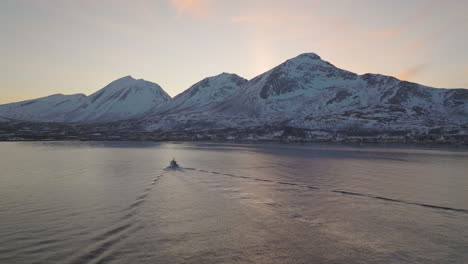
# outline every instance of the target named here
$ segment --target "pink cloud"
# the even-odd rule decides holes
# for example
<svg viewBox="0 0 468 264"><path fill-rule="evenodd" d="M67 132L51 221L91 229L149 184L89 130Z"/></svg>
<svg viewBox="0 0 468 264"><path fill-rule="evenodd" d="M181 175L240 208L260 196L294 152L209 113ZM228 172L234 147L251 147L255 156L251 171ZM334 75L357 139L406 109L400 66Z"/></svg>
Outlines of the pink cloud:
<svg viewBox="0 0 468 264"><path fill-rule="evenodd" d="M414 67L409 67L403 70L397 77L398 79L405 80L409 80L414 78L422 73L426 69L428 65L426 64L420 64L422 65L412 66Z"/></svg>
<svg viewBox="0 0 468 264"><path fill-rule="evenodd" d="M190 15L195 17L202 18L208 16L212 2L211 0L170 0L171 3L178 13L182 15Z"/></svg>

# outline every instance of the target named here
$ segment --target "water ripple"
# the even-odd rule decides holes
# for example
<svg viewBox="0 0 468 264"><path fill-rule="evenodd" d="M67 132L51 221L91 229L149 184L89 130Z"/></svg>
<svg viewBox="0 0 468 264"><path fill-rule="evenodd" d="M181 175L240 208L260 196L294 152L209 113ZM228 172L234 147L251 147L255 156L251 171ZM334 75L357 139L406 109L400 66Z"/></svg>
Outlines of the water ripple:
<svg viewBox="0 0 468 264"><path fill-rule="evenodd" d="M324 190L327 191L348 195L358 196L376 199L391 202L406 204L411 205L415 205L428 208L458 212L464 213L468 213L467 209L456 208L416 202L402 200L385 197L381 196L366 194L347 191L339 190ZM200 172L213 174L218 175L222 175L237 178L249 179L251 180L265 182L271 182L275 184L287 185L306 188L314 190L320 190L320 188L313 186L300 183L289 182L277 181L266 179L255 178L246 176L236 175L228 173L224 173L213 171L209 171L201 169L195 169L191 168L191 170L195 170Z"/></svg>

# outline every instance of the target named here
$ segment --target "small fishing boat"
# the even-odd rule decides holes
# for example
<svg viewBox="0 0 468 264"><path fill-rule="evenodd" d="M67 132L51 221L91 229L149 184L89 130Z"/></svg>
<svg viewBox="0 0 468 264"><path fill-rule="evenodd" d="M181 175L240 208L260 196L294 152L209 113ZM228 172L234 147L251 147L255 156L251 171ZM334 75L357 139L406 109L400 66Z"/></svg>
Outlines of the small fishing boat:
<svg viewBox="0 0 468 264"><path fill-rule="evenodd" d="M179 169L180 167L177 163L175 159L173 158L171 162L170 163L169 168L172 169Z"/></svg>

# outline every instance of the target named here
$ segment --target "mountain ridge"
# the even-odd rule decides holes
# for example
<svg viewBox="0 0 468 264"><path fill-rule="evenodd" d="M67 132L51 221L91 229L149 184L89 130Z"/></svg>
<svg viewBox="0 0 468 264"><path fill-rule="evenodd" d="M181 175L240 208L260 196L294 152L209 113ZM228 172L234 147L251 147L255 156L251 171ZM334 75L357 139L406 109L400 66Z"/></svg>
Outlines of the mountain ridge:
<svg viewBox="0 0 468 264"><path fill-rule="evenodd" d="M218 75L205 78L191 86L190 87L167 102L158 106L153 110L153 114L168 114L166 113L174 114L180 111L202 111L204 107L218 103L228 97L244 84L248 82L247 80L235 74L227 73L224 72Z"/></svg>
<svg viewBox="0 0 468 264"><path fill-rule="evenodd" d="M101 122L128 119L137 117L145 113L156 105L169 100L170 96L157 84L140 79L137 80L130 76L125 76L110 83L103 88L88 96L81 94L66 95L60 94L55 94L39 98L1 105L0 106L0 116L27 121L48 122Z"/></svg>
<svg viewBox="0 0 468 264"><path fill-rule="evenodd" d="M170 130L215 129L276 125L285 125L309 129L331 129L334 125L338 129L361 127L368 129L401 129L428 130L432 124L445 123L449 125L463 125L468 123L468 90L460 89L439 89L400 80L395 77L368 73L360 75L336 67L314 53L305 53L284 62L270 70L251 79L230 96L202 113L180 112L176 115L153 117L144 117L142 121L147 130Z"/></svg>
<svg viewBox="0 0 468 264"><path fill-rule="evenodd" d="M133 119L138 121L136 129L151 131L170 131L183 130L241 128L265 126L286 126L317 130L344 130L356 128L374 130L408 130L420 133L430 130L433 126L464 127L468 126L468 90L435 88L379 74L367 73L360 75L337 67L314 53L305 53L289 59L268 71L248 80L235 74L225 73L205 78L191 86L183 92L172 98L157 84L127 76L117 79L98 91L88 96L82 94L68 95L57 94L46 97L14 103L19 109L40 103L41 99L45 100L39 109L33 109L39 120L60 122L66 121L87 122L104 122ZM5 105L0 105L0 116L15 119L36 117L27 115L27 111L18 111L12 115L5 114ZM59 106L64 108L62 112L54 110Z"/></svg>

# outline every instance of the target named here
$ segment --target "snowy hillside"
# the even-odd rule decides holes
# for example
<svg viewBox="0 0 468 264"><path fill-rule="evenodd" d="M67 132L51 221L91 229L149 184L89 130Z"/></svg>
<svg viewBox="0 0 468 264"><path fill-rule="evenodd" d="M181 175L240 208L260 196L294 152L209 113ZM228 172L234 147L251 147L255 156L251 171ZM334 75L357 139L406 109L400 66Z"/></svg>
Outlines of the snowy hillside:
<svg viewBox="0 0 468 264"><path fill-rule="evenodd" d="M313 53L306 53L293 58L262 74L248 81L234 74L225 73L204 79L172 99L157 84L141 80L136 80L129 76L116 80L92 95L56 95L12 104L0 105L0 117L32 121L73 122L102 122L133 119L133 121L119 123L128 130L166 131L226 129L240 129L257 127L289 127L312 130L317 130L330 134L341 131L403 131L421 133L440 128L462 133L468 130L468 89L438 89L400 80L393 77L376 74L367 74L359 75L336 67Z"/></svg>
<svg viewBox="0 0 468 264"><path fill-rule="evenodd" d="M1 116L13 119L32 121L62 122L67 120L67 115L72 112L79 110L81 106L82 106L88 102L88 98L82 94L68 95L57 94L41 98L14 103L0 105L0 116Z"/></svg>
<svg viewBox="0 0 468 264"><path fill-rule="evenodd" d="M133 118L142 115L154 107L171 99L169 95L157 84L143 80L144 79L135 80L130 75L117 80L111 83L102 89L88 97L89 102L81 108L83 109L75 113L77 117L73 119L80 121L85 121L89 122L119 120Z"/></svg>
<svg viewBox="0 0 468 264"><path fill-rule="evenodd" d="M88 122L111 121L135 118L145 113L157 105L170 100L170 96L165 93L159 85L141 79L137 80L129 76L127 76L113 82L97 92L89 96L81 94L71 95L63 95L59 94L41 98L10 104L0 105L0 116L8 118L30 121L65 122Z"/></svg>
<svg viewBox="0 0 468 264"><path fill-rule="evenodd" d="M399 80L393 77L374 74L359 75L336 67L313 53L306 53L287 61L267 72L249 81L229 97L203 112L195 114L190 111L181 111L174 115L144 119L145 127L150 130L180 130L279 125L283 125L313 129L342 130L357 128L384 130L405 129L417 130L426 129L436 125L468 125L468 89L437 89Z"/></svg>
<svg viewBox="0 0 468 264"><path fill-rule="evenodd" d="M182 93L176 96L171 100L164 104L158 105L154 111L154 114L158 115L167 114L176 114L182 112L186 113L191 112L197 112L206 110L225 100L229 96L238 91L241 86L248 82L246 79L242 78L235 74L222 73L222 74L215 76L206 78L190 87Z"/></svg>
<svg viewBox="0 0 468 264"><path fill-rule="evenodd" d="M395 78L376 74L369 74L359 75L340 69L325 61L321 60L317 54L302 54L255 78L229 100L229 107L223 106L222 112L242 113L249 116L267 116L282 113L282 117L313 116L322 116L327 114L343 112L350 110L356 110L362 107L392 107L394 111L403 111L409 115L416 116L430 110L431 115L446 116L450 93L456 91L463 94L467 90L451 90L437 89L399 80ZM450 117L455 119L463 117L459 115Z"/></svg>

